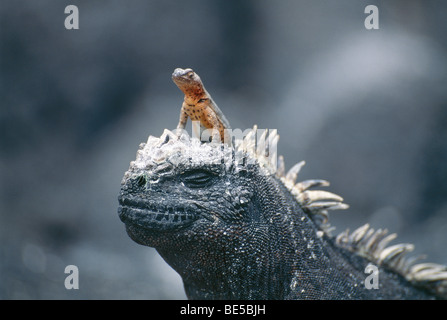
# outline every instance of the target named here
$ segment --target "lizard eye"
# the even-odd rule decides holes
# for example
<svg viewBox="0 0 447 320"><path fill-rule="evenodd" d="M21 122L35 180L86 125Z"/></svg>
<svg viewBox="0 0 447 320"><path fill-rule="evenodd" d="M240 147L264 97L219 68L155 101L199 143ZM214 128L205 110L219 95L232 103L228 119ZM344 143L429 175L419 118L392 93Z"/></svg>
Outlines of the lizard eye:
<svg viewBox="0 0 447 320"><path fill-rule="evenodd" d="M185 185L189 187L190 188L202 188L207 186L210 185L215 176L215 174L209 171L201 169L197 170L195 170L187 171L182 174L182 179Z"/></svg>
<svg viewBox="0 0 447 320"><path fill-rule="evenodd" d="M189 78L193 78L194 74L194 72L193 71L189 71L191 72L187 72L189 73L187 74Z"/></svg>

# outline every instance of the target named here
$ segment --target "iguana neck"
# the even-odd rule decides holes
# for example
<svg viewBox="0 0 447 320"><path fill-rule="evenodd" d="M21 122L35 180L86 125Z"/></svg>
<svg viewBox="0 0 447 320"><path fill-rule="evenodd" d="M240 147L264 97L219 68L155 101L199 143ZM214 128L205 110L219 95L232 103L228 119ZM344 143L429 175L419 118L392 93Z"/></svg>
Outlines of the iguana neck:
<svg viewBox="0 0 447 320"><path fill-rule="evenodd" d="M314 270L319 274L322 262L330 263L328 252L319 245L315 235L316 230L312 228L313 223L305 215L298 206L290 205L290 199L286 199L282 196L281 185L265 184L266 188L258 190L261 194L257 198L260 202L257 207L259 216L266 216L272 212L276 212L269 225L231 226L221 222L215 222L222 225L212 229L219 230L211 240L206 242L195 241L193 235L179 238L175 241L166 241L167 246L157 247L159 253L182 277L186 293L189 299L286 299L290 297L292 291L301 288L299 292L306 295L309 290L309 282L314 276L317 280L319 276L311 275L308 270ZM295 237L287 237L283 236L292 233ZM333 276L328 275L328 284ZM189 250L184 250L186 245Z"/></svg>
<svg viewBox="0 0 447 320"><path fill-rule="evenodd" d="M202 243L192 250L184 251L172 248L156 248L160 254L182 277L188 299L283 299L288 295L290 290L289 285L293 271L289 262L292 261L292 250L285 248L281 244L274 248L266 242L262 244L251 242L250 235L245 234L243 240L233 240L225 239L225 235L221 234L215 243ZM253 248L259 248L259 252L252 253Z"/></svg>

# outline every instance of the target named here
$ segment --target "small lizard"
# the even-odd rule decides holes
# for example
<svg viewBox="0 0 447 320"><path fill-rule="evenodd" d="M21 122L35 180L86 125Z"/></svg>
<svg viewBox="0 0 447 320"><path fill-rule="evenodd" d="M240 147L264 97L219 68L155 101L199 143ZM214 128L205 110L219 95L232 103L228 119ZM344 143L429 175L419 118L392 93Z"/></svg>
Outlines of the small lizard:
<svg viewBox="0 0 447 320"><path fill-rule="evenodd" d="M200 121L200 124L207 129L213 129L212 141L222 141L230 145L231 141L227 138L230 136L225 134L225 129L231 129L228 121L223 114L204 87L199 75L189 68L186 69L176 68L172 74L172 78L174 82L185 95L180 114L180 118L177 128L182 130L185 128L188 117L193 121Z"/></svg>

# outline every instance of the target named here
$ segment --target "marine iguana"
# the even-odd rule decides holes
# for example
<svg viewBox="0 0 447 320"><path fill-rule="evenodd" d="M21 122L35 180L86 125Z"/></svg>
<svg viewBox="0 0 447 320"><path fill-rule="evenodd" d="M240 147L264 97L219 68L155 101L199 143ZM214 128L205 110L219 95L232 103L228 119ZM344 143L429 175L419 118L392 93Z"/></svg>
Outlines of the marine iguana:
<svg viewBox="0 0 447 320"><path fill-rule="evenodd" d="M407 255L414 248L409 244L387 245L395 238L395 234L388 234L386 230L375 230L366 225L352 232L346 231L334 237L328 222L328 210L348 208L340 196L313 188L329 186L326 180L308 180L296 183L297 175L305 162L298 163L286 173L283 157L275 155L279 136L276 130L266 131L260 136L256 126L231 144L202 142L184 132L180 134L166 130L159 138L150 136L147 142L140 144L137 156L124 175L119 196L119 217L124 222L128 235L137 243L155 248L163 258L182 278L188 299L443 299L447 298L447 270L445 266L431 263L416 263L417 259ZM373 265L378 268L378 289L367 288L365 269Z"/></svg>

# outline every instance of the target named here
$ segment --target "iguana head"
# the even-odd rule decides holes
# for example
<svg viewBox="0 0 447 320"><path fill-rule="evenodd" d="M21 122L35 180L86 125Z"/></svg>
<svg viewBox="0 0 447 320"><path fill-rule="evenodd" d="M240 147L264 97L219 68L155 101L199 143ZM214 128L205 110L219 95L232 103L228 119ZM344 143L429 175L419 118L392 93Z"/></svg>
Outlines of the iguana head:
<svg viewBox="0 0 447 320"><path fill-rule="evenodd" d="M209 237L213 236L213 229L222 228L259 221L259 211L254 206L254 192L250 178L249 166L238 165L234 160L234 150L220 144L201 143L198 139L192 139L183 135L179 138L167 129L160 138L150 137L147 143L140 145L136 160L132 162L123 179L119 199L120 205L119 210L120 218L124 222L131 237L138 242L150 246L162 246L172 240L169 236L175 234L176 240L181 234L200 233L209 232ZM145 237L139 237L140 231L145 233Z"/></svg>

